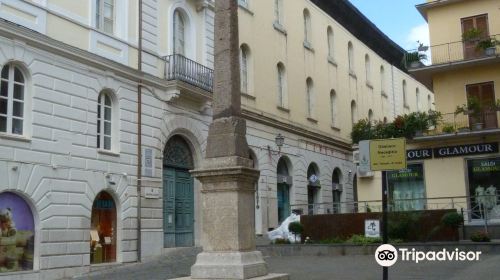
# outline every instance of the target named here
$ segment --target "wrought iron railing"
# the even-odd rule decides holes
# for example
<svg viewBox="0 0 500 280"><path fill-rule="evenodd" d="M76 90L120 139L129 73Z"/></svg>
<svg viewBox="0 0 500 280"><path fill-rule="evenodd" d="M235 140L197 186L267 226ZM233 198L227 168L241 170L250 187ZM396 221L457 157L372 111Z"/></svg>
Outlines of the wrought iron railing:
<svg viewBox="0 0 500 280"><path fill-rule="evenodd" d="M456 209L458 213L463 213L465 222L470 222L487 220L500 223L500 195L486 195L482 196L472 196L425 198L389 200L387 209L391 212L398 212L422 210ZM366 201L330 203L298 204L290 205L291 211L297 213L304 215L331 214L342 213L357 213L378 212L382 211L382 200L374 200L372 201Z"/></svg>
<svg viewBox="0 0 500 280"><path fill-rule="evenodd" d="M419 68L425 66L445 64L449 63L466 61L498 56L500 55L500 45L492 46L488 48L485 47L489 44L484 44L484 42L492 42L493 45L500 40L500 33L486 38L481 38L476 40L460 41L437 45L431 46L430 45L429 52L419 52L415 50L408 51L408 53L405 57L405 61L408 68ZM424 63L414 63L413 67L410 63L415 61L415 53L425 54L428 58L421 61Z"/></svg>
<svg viewBox="0 0 500 280"><path fill-rule="evenodd" d="M495 110L487 110L489 111L484 111L474 116L461 113L457 114L453 113L448 113L442 114L442 119L440 123L432 130L427 133L430 135L435 135L453 133L458 133L474 131L478 131L498 128L498 112Z"/></svg>
<svg viewBox="0 0 500 280"><path fill-rule="evenodd" d="M187 83L207 91L213 92L213 81L214 73L213 69L211 69L183 56L179 54L172 55L166 56L163 58L165 61L165 78L168 80L179 80Z"/></svg>

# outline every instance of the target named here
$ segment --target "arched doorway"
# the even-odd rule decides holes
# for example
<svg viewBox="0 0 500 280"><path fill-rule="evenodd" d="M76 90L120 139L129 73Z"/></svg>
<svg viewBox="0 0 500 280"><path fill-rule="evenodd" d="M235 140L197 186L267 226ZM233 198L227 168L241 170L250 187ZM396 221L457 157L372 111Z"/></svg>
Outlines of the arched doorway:
<svg viewBox="0 0 500 280"><path fill-rule="evenodd" d="M341 197L343 189L343 187L341 183L341 180L342 174L339 168L335 168L333 172L332 179L332 189L333 209L333 213L340 213L341 211Z"/></svg>
<svg viewBox="0 0 500 280"><path fill-rule="evenodd" d="M317 165L313 163L311 163L308 168L307 173L308 185L307 189L308 195L308 214L311 215L316 214L318 209L317 208L316 210L319 197L319 191L321 187L319 177L319 171Z"/></svg>
<svg viewBox="0 0 500 280"><path fill-rule="evenodd" d="M95 264L116 262L117 234L117 214L115 202L113 198L109 193L102 191L96 197L92 205L90 238L90 263Z"/></svg>
<svg viewBox="0 0 500 280"><path fill-rule="evenodd" d="M279 159L277 167L277 189L278 223L283 222L286 218L290 216L290 191L292 183L292 178L289 172L289 165L285 157Z"/></svg>
<svg viewBox="0 0 500 280"><path fill-rule="evenodd" d="M35 237L35 228L33 214L30 207L24 199L15 193L9 192L4 192L0 194L0 238L1 242L0 251L0 273L7 272L13 272L27 270L34 270L33 266Z"/></svg>
<svg viewBox="0 0 500 280"><path fill-rule="evenodd" d="M193 179L189 171L194 168L192 153L188 143L180 136L173 136L167 143L164 151L163 170L163 214L164 236L164 247L168 248L175 247L187 247L194 246L194 196Z"/></svg>

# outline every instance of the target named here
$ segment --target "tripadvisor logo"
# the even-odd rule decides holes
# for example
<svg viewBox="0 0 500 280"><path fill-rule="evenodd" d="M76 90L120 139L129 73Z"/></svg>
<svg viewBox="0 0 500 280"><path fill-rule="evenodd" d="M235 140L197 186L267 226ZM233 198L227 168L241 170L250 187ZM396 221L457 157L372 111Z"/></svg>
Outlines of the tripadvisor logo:
<svg viewBox="0 0 500 280"><path fill-rule="evenodd" d="M399 257L401 261L406 261L418 263L422 261L479 261L480 259L481 251L462 251L457 248L451 251L444 249L437 251L419 251L414 248L410 249L402 248L397 249L393 246L389 244L383 244L378 247L375 253L375 259L380 266L389 267L393 265L397 262Z"/></svg>

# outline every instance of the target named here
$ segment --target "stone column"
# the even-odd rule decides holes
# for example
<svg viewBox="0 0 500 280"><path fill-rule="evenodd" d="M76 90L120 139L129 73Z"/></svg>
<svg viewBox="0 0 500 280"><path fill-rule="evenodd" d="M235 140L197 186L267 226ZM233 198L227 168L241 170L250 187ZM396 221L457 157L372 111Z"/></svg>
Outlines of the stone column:
<svg viewBox="0 0 500 280"><path fill-rule="evenodd" d="M249 157L249 149L246 139L246 122L241 116L240 81L238 19L238 0L216 0L215 5L215 72L213 106L213 121L209 128L205 161L200 169L191 172L202 184L201 197L203 252L198 255L196 262L191 269L191 279L288 279L287 275L268 275L267 267L260 252L255 249L254 199L255 184L259 176L259 171L252 168L253 164Z"/></svg>

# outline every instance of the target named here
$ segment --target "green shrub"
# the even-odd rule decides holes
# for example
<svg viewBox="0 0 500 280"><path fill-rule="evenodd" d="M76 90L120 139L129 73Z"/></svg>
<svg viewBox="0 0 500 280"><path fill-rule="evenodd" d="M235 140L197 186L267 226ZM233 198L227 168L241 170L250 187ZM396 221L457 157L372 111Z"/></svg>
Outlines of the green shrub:
<svg viewBox="0 0 500 280"><path fill-rule="evenodd" d="M490 242L491 240L487 232L483 231L475 231L471 236L471 241L476 242Z"/></svg>
<svg viewBox="0 0 500 280"><path fill-rule="evenodd" d="M346 240L340 237L334 237L332 238L326 239L318 241L317 243L320 244L335 244L344 243L345 241Z"/></svg>
<svg viewBox="0 0 500 280"><path fill-rule="evenodd" d="M274 244L291 244L291 243L288 239L284 239L280 238L279 239L275 239L274 242Z"/></svg>
<svg viewBox="0 0 500 280"><path fill-rule="evenodd" d="M304 229L303 225L299 222L293 222L289 224L288 229L290 232L296 235L302 234Z"/></svg>
<svg viewBox="0 0 500 280"><path fill-rule="evenodd" d="M401 212L399 213L390 213L388 228L388 234L389 238L394 239L400 239L404 241L407 241L411 235L419 232L418 226L421 218L421 214L412 212Z"/></svg>
<svg viewBox="0 0 500 280"><path fill-rule="evenodd" d="M364 235L353 235L345 242L349 243L365 245L370 244L382 243L382 239L380 238L365 237Z"/></svg>
<svg viewBox="0 0 500 280"><path fill-rule="evenodd" d="M441 223L446 226L449 227L456 229L457 228L461 225L463 224L463 216L459 214L456 212L451 212L444 214L442 218L441 219Z"/></svg>

